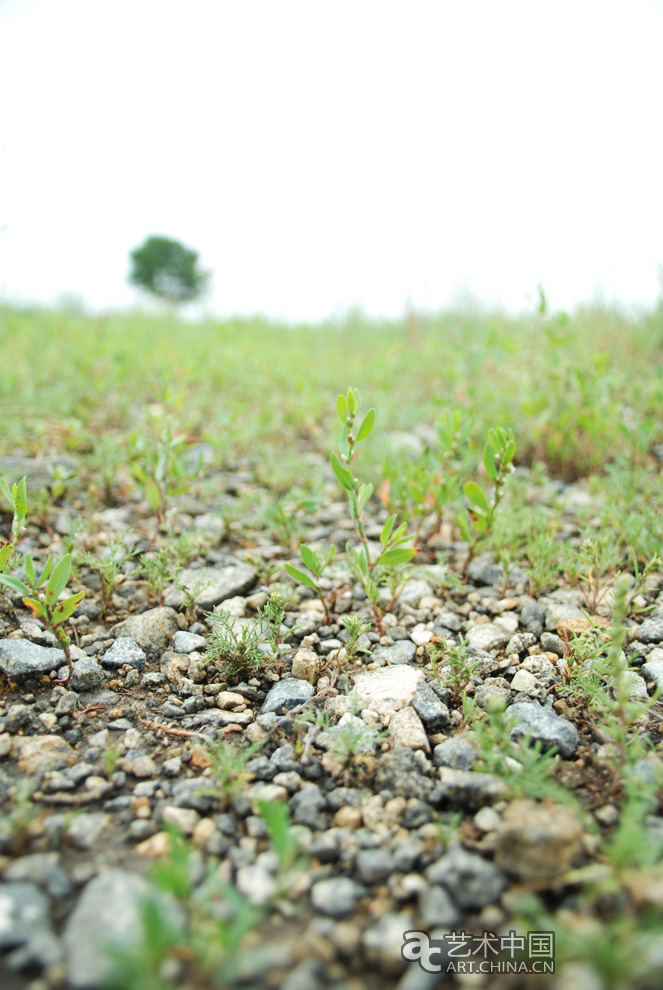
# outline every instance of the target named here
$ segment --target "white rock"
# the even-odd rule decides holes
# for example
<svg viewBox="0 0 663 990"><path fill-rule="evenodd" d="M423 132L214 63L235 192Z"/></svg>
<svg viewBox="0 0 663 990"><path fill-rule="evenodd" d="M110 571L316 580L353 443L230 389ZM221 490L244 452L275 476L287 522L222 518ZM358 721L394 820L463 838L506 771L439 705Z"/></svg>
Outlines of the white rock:
<svg viewBox="0 0 663 990"><path fill-rule="evenodd" d="M417 684L425 678L423 670L413 668L404 663L362 672L354 675L354 686L358 708L369 708L381 715L390 710L398 710L410 704L414 696Z"/></svg>

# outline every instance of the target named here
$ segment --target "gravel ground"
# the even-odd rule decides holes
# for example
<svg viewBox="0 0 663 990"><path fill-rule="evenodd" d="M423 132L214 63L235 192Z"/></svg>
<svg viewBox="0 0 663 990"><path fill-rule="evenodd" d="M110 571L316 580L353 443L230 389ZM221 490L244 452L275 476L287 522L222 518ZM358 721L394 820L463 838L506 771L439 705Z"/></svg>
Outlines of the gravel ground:
<svg viewBox="0 0 663 990"><path fill-rule="evenodd" d="M190 840L193 889L201 889L207 869L232 882L255 905L271 904L243 954L237 985L292 990L323 988L428 990L440 980L402 957L403 932L509 931L523 893L537 892L556 916L596 923L596 915L578 905L579 871L607 869L599 845L618 825L624 793L611 756L614 746L585 707L564 692L570 641L589 625L581 589L560 586L535 600L527 592L527 576L516 567L506 579L491 556L481 555L471 563L466 584L449 586L435 553L444 550L459 571L465 547L441 539L422 549L399 598L384 617L384 636L372 630L362 640L367 651L347 660L342 615L368 612L364 592L335 560L329 582L330 624L306 588L286 617L283 646L252 676L234 679L209 659L210 610L221 605L240 626L257 618L285 561L301 566L298 553L234 524L181 576L185 583L201 578L197 607L187 608L177 587L166 587L160 605L128 574L103 615L97 578L83 567L79 578L86 594L74 617L73 680L65 684L64 654L12 595L0 599L0 982L5 989L101 988L108 974L107 939L133 945L150 871L169 850L171 826ZM464 636L475 671L463 691L483 712L501 698L513 720L511 736L540 743L540 754L557 750L549 778L574 796L576 804L514 792L501 774L482 771L479 748L447 668L431 669L430 647L455 644ZM626 650L632 672L631 697L646 699L663 680L663 600L658 579L644 593L653 610L628 624ZM278 866L257 801L286 802L303 863L285 893L277 890ZM663 875L658 865L623 877L603 915L663 909ZM551 977L450 978L446 985L529 987L609 986L576 963ZM256 747L238 787L225 786L208 748L216 741L238 748L246 740ZM144 506L136 504L99 512L97 544L124 527L145 547ZM343 546L349 534L344 503L330 501L314 520L308 542ZM75 512L65 505L48 530L32 527L25 547L58 554ZM654 747L636 769L644 777L660 768L663 716L656 706L635 727ZM214 506L188 498L180 506L177 525L203 531ZM660 805L645 818L642 842L657 841L663 831ZM188 986L189 959L172 956L172 985ZM163 908L177 921L183 904L162 893ZM385 519L376 512L367 532L374 539ZM607 625L608 595L594 621ZM569 486L570 496L585 497L581 486ZM304 712L320 713L306 724Z"/></svg>

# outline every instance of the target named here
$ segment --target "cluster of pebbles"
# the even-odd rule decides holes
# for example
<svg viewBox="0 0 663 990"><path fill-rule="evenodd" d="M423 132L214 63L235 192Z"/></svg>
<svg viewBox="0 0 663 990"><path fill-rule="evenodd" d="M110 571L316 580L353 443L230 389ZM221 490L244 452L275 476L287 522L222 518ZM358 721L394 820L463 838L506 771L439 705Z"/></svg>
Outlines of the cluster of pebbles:
<svg viewBox="0 0 663 990"><path fill-rule="evenodd" d="M0 827L0 969L7 986L101 988L109 971L108 942L134 945L151 864L169 852L169 825L189 837L201 883L211 865L256 905L273 903L278 865L257 802L288 802L293 833L306 860L288 897L277 900L267 923L242 956L244 986L295 990L385 988L429 990L440 980L401 956L406 931L502 930L524 890L546 891L563 906L576 869L594 860L598 840L574 810L560 803L512 796L500 777L474 769L478 757L454 691L430 669L429 646L465 638L476 669L467 690L482 710L502 698L514 720L513 732L560 753L559 780L566 780L604 833L619 821L619 789L601 761L609 744L557 693L565 675L565 641L588 622L579 590L564 587L537 600L526 594L526 575L514 569L507 581L489 556L475 559L462 589L445 591L441 566L418 564L383 627L362 637L367 652L346 662L341 615L368 612L364 593L339 565L328 580L335 594L331 624L306 588L284 621L289 633L278 655L247 680L231 684L206 652L210 630L205 611L221 606L238 625L254 621L271 589L259 579L263 561L300 561L282 546L239 548L214 550L181 580L199 580L198 617L190 621L177 588L167 589L163 606L149 607L129 581L113 602L121 617L101 621L97 594L90 590L76 612L73 679L65 684L64 654L16 601L5 599L0 620L0 804L6 816ZM644 698L663 683L663 605L628 631L633 698ZM216 775L207 742L262 744L246 765L246 786L227 794ZM663 908L663 878L633 877L629 896L640 906ZM344 542L343 506L331 504L308 540ZM333 737L351 730L354 751L344 759ZM306 730L290 713L308 710L325 713ZM652 814L645 825L653 837L662 835L663 818ZM104 516L120 525L127 515ZM557 987L573 986L560 973Z"/></svg>

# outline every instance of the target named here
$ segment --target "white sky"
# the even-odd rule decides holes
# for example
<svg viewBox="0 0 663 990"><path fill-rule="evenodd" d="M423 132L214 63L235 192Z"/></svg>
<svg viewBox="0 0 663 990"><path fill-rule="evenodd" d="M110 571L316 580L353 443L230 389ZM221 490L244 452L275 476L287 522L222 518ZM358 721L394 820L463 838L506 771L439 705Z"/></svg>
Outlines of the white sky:
<svg viewBox="0 0 663 990"><path fill-rule="evenodd" d="M657 0L162 0L0 0L0 299L51 301L71 291L96 308L131 305L138 296L126 283L128 252L152 232L171 236L200 251L203 264L214 271L212 308L220 314L259 312L289 319L316 319L357 304L372 314L399 315L409 297L415 307L436 308L470 291L483 300L522 310L542 279L552 306L569 308L602 292L604 299L644 305L657 299L663 250L663 2Z"/></svg>

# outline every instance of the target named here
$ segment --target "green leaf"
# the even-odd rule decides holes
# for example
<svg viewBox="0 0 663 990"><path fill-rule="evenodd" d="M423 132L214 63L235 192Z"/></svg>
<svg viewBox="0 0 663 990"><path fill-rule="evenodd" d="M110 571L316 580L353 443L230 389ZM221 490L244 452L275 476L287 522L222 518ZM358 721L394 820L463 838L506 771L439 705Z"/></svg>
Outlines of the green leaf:
<svg viewBox="0 0 663 990"><path fill-rule="evenodd" d="M358 493L358 508L360 512L373 493L373 487L372 483L365 483L360 486Z"/></svg>
<svg viewBox="0 0 663 990"><path fill-rule="evenodd" d="M58 599L68 582L71 570L71 559L70 554L66 554L55 566L49 578L45 593L46 601L49 606L53 604Z"/></svg>
<svg viewBox="0 0 663 990"><path fill-rule="evenodd" d="M26 577L28 584L34 587L35 586L36 576L34 566L34 564L30 555L26 553L24 564Z"/></svg>
<svg viewBox="0 0 663 990"><path fill-rule="evenodd" d="M34 585L35 588L38 588L46 581L50 574L52 569L53 559L50 554L42 570Z"/></svg>
<svg viewBox="0 0 663 990"><path fill-rule="evenodd" d="M373 428L375 420L376 413L374 408L372 408L366 413L356 438L356 443L368 437Z"/></svg>
<svg viewBox="0 0 663 990"><path fill-rule="evenodd" d="M15 500L4 478L0 478L0 492L4 497L8 504L11 510L14 511L15 507Z"/></svg>
<svg viewBox="0 0 663 990"><path fill-rule="evenodd" d="M35 618L41 619L46 623L48 620L48 615L46 607L43 602L29 597L24 597L23 600L24 605L29 609Z"/></svg>
<svg viewBox="0 0 663 990"><path fill-rule="evenodd" d="M392 530L397 518L397 514L394 514L389 517L384 525L380 538L381 543L386 547L389 541Z"/></svg>
<svg viewBox="0 0 663 990"><path fill-rule="evenodd" d="M351 387L347 390L346 401L349 412L351 416L354 415L357 410L355 402L355 390Z"/></svg>
<svg viewBox="0 0 663 990"><path fill-rule="evenodd" d="M335 546L331 545L329 552L325 561L321 569L321 571L325 569L329 564L332 560L335 554Z"/></svg>
<svg viewBox="0 0 663 990"><path fill-rule="evenodd" d="M290 828L290 821L289 808L286 801L274 801L258 800L256 804L260 815L263 819L269 832L272 846L277 855L280 864L283 869L290 869L297 855L299 847L294 835Z"/></svg>
<svg viewBox="0 0 663 990"><path fill-rule="evenodd" d="M405 547L401 547L383 551L376 560L376 564L382 566L392 566L406 562L412 559L418 552L419 548Z"/></svg>
<svg viewBox="0 0 663 990"><path fill-rule="evenodd" d="M512 462L516 450L514 438L512 436L508 441L506 447L503 459L504 466L508 465Z"/></svg>
<svg viewBox="0 0 663 990"><path fill-rule="evenodd" d="M316 553L309 547L303 544L301 544L299 550L301 557L306 567L313 573L317 575L320 570L320 561Z"/></svg>
<svg viewBox="0 0 663 990"><path fill-rule="evenodd" d="M341 394L338 394L336 402L336 408L338 417L343 426L346 426L347 412L345 397Z"/></svg>
<svg viewBox="0 0 663 990"><path fill-rule="evenodd" d="M16 513L20 519L26 518L27 510L27 483L25 475L19 482L15 491L15 505Z"/></svg>
<svg viewBox="0 0 663 990"><path fill-rule="evenodd" d="M493 450L490 444L486 443L484 448L483 457L483 463L487 476L491 481L496 482L498 477L498 473Z"/></svg>
<svg viewBox="0 0 663 990"><path fill-rule="evenodd" d="M153 479L149 479L145 482L144 489L145 498L151 510L155 512L160 508L162 500L160 489Z"/></svg>
<svg viewBox="0 0 663 990"><path fill-rule="evenodd" d="M333 451L331 454L331 467L340 483L347 491L354 491L354 481L352 475L346 468L342 466L338 458Z"/></svg>
<svg viewBox="0 0 663 990"><path fill-rule="evenodd" d="M463 490L467 498L476 506L477 506L485 512L489 512L489 507L487 499L483 491L479 485L471 481L464 483Z"/></svg>
<svg viewBox="0 0 663 990"><path fill-rule="evenodd" d="M317 593L317 586L311 577L292 565L285 563L284 568L289 575L296 581L305 585Z"/></svg>
<svg viewBox="0 0 663 990"><path fill-rule="evenodd" d="M3 571L12 555L13 549L12 545L9 543L4 543L0 548L0 574Z"/></svg>
<svg viewBox="0 0 663 990"><path fill-rule="evenodd" d="M51 625L58 625L65 621L70 617L79 603L85 596L85 592L79 592L58 604L51 616Z"/></svg>
<svg viewBox="0 0 663 990"><path fill-rule="evenodd" d="M15 577L10 575L0 574L0 584L22 595L29 596L30 594L30 589L22 581Z"/></svg>
<svg viewBox="0 0 663 990"><path fill-rule="evenodd" d="M462 538L466 541L469 542L471 538L469 516L466 512L458 517L458 523Z"/></svg>
<svg viewBox="0 0 663 990"><path fill-rule="evenodd" d="M339 449L342 455L349 459L350 451L348 439L348 430L347 425L344 425L341 430L339 441Z"/></svg>
<svg viewBox="0 0 663 990"><path fill-rule="evenodd" d="M470 516L470 522L474 530L478 532L486 532L490 526L487 518L483 513L473 512Z"/></svg>

